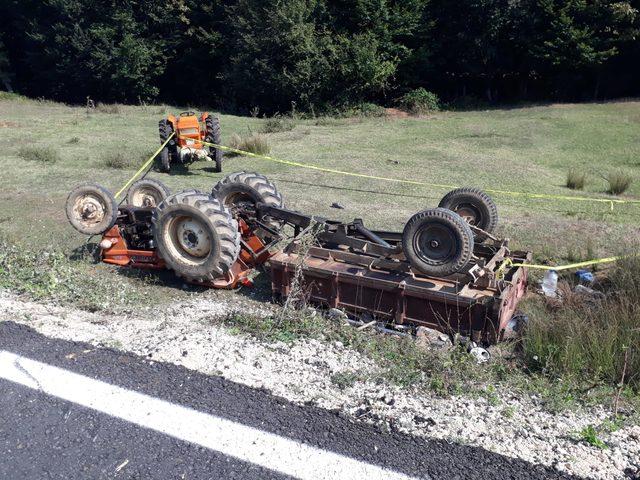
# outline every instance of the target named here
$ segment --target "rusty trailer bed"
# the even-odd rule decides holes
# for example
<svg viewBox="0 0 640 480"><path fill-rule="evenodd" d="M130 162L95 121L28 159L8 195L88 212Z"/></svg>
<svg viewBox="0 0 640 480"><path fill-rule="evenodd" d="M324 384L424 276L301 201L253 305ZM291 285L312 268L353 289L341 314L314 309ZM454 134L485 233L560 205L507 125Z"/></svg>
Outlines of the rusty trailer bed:
<svg viewBox="0 0 640 480"><path fill-rule="evenodd" d="M514 335L514 325L510 324L518 303L525 293L527 284L527 269L520 267L509 267L498 281L490 281L465 273L442 278L428 277L414 274L403 262L377 261L373 258L336 249L313 247L302 257L293 248L276 253L270 260L273 296L288 297L294 277L298 273L305 298L309 301L323 306L342 309L356 317L367 311L375 319L389 324L430 327L448 334L459 333L477 342L492 344ZM480 246L476 252L477 262L496 271L505 258L511 258L515 263L530 261L531 252L510 252L506 249L493 250Z"/></svg>

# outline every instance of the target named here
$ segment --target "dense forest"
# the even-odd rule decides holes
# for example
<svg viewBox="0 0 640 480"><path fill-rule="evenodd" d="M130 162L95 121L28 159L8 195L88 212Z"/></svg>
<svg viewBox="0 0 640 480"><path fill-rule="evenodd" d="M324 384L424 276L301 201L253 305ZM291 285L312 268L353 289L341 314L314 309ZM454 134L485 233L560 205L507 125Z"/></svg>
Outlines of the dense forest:
<svg viewBox="0 0 640 480"><path fill-rule="evenodd" d="M0 0L0 87L31 96L82 104L88 96L98 101L134 103L152 101L205 105L244 113L257 106L262 114L290 110L293 101L298 109L318 111L369 102L392 106L404 94L422 87L450 103L478 102L555 101L599 100L640 94L639 0L164 0Z"/></svg>

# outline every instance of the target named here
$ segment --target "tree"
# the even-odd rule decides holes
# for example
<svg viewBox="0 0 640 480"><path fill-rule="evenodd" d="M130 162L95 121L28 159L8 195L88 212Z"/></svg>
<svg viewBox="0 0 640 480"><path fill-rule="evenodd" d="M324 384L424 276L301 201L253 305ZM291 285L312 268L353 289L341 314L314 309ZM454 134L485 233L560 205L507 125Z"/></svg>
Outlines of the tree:
<svg viewBox="0 0 640 480"><path fill-rule="evenodd" d="M527 53L531 57L533 66L545 77L559 79L562 83L556 84L560 90L560 95L565 96L571 91L575 92L580 83L585 77L594 78L594 97L598 96L602 71L606 63L618 53L621 44L636 37L638 33L638 11L628 2L605 0L590 1L578 0L561 1L557 0L530 0L527 6L527 31L531 33L528 43Z"/></svg>
<svg viewBox="0 0 640 480"><path fill-rule="evenodd" d="M21 83L29 95L48 96L68 101L81 101L88 95L104 101L136 102L154 97L159 93L155 81L163 72L168 62L165 52L173 40L172 35L181 1L158 3L151 0L128 2L101 0L48 0L44 1L27 0L13 3L12 26L24 36L16 42L21 46Z"/></svg>

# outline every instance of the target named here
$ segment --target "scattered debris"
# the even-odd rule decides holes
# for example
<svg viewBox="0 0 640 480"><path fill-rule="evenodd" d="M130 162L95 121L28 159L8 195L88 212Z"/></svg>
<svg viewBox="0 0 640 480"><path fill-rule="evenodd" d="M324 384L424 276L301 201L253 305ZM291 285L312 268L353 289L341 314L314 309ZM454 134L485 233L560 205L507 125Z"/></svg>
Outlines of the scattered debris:
<svg viewBox="0 0 640 480"><path fill-rule="evenodd" d="M116 473L120 472L129 462L129 461L127 458L126 460L116 467L115 472Z"/></svg>
<svg viewBox="0 0 640 480"><path fill-rule="evenodd" d="M421 347L425 348L440 349L446 349L451 347L452 343L450 337L437 330L427 327L421 326L416 329L416 344Z"/></svg>
<svg viewBox="0 0 640 480"><path fill-rule="evenodd" d="M594 281L595 278L592 272L588 270L582 269L580 269L575 272L576 278L577 276L578 281L584 284L591 285Z"/></svg>
<svg viewBox="0 0 640 480"><path fill-rule="evenodd" d="M346 320L348 319L348 315L343 311L337 308L330 308L327 312L327 317L332 320Z"/></svg>
<svg viewBox="0 0 640 480"><path fill-rule="evenodd" d="M469 354L473 356L478 364L485 363L489 361L491 356L489 352L484 348L475 346L469 350Z"/></svg>
<svg viewBox="0 0 640 480"><path fill-rule="evenodd" d="M581 284L579 284L574 288L574 292L579 295L591 297L595 299L603 299L607 296L602 292L591 288Z"/></svg>
<svg viewBox="0 0 640 480"><path fill-rule="evenodd" d="M557 298L558 273L554 270L547 270L544 275L544 277L541 285L542 291L544 295L550 298Z"/></svg>

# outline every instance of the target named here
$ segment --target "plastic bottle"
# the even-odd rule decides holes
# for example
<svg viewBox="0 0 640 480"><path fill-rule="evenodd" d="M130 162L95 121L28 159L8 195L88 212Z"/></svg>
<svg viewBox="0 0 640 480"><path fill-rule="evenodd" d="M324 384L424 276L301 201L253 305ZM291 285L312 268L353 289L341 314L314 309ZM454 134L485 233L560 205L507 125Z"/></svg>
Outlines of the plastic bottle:
<svg viewBox="0 0 640 480"><path fill-rule="evenodd" d="M555 298L557 295L556 290L557 292L557 287L558 275L555 270L547 270L544 276L542 284L542 289L545 295L549 297Z"/></svg>

